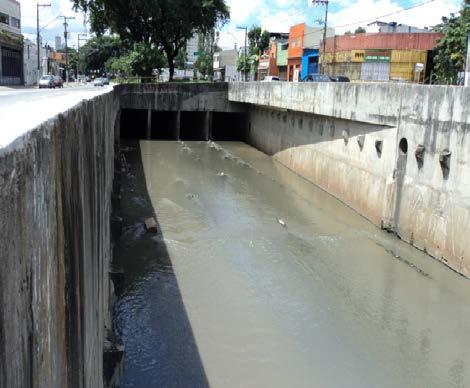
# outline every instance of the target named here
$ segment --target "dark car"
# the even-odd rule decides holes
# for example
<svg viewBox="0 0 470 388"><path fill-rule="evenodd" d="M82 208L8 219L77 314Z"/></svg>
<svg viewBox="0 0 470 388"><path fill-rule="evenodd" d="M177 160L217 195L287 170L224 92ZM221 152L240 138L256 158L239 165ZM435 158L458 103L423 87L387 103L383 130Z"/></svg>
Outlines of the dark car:
<svg viewBox="0 0 470 388"><path fill-rule="evenodd" d="M311 74L309 75L308 75L302 79L302 82L334 82L332 78L331 79L328 75L318 74Z"/></svg>
<svg viewBox="0 0 470 388"><path fill-rule="evenodd" d="M333 81L336 82L350 82L350 79L348 77L344 76L336 76L332 77Z"/></svg>
<svg viewBox="0 0 470 388"><path fill-rule="evenodd" d="M63 83L64 83L63 79L59 76L54 76L54 87L63 88Z"/></svg>

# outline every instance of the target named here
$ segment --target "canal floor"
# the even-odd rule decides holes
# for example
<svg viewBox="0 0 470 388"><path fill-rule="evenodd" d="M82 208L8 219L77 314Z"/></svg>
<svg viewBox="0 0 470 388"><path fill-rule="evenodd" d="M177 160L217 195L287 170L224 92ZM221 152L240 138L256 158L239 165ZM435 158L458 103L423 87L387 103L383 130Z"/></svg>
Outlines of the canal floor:
<svg viewBox="0 0 470 388"><path fill-rule="evenodd" d="M348 207L250 146L236 142L185 142L141 141L122 145L126 163L122 186L122 215L124 219L124 232L115 250L114 265L123 268L126 281L115 307L114 322L126 346L123 387L470 387L470 283L430 257L375 227ZM143 220L155 214L161 230L156 236L145 232Z"/></svg>

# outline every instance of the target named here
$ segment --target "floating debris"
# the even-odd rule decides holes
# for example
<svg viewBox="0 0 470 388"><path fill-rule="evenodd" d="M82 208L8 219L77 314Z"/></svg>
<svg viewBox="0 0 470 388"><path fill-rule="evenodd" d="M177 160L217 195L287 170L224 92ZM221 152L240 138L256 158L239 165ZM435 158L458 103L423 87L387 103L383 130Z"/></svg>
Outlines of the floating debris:
<svg viewBox="0 0 470 388"><path fill-rule="evenodd" d="M227 175L223 172L219 172L217 175L221 177L226 177Z"/></svg>
<svg viewBox="0 0 470 388"><path fill-rule="evenodd" d="M277 218L277 222L283 227L287 227L287 225L285 221L281 219Z"/></svg>

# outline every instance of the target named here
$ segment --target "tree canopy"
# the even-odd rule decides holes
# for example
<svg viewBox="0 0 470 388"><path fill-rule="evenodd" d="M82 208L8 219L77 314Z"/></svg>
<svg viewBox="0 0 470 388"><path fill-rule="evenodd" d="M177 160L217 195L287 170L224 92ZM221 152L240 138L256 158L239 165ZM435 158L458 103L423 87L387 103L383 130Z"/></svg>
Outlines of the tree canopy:
<svg viewBox="0 0 470 388"><path fill-rule="evenodd" d="M229 17L229 10L224 0L91 0L73 0L76 8L84 11L89 14L91 27L98 34L102 34L107 31L118 34L122 40L130 44L146 44L149 50L165 53L170 71L170 79L173 78L176 57L189 39L197 32L207 33L219 24L225 23Z"/></svg>
<svg viewBox="0 0 470 388"><path fill-rule="evenodd" d="M126 48L119 38L110 36L99 36L89 39L80 49L80 69L89 70L98 70L102 71L104 70L109 59L115 57L119 57L127 52Z"/></svg>
<svg viewBox="0 0 470 388"><path fill-rule="evenodd" d="M361 26L357 28L356 29L354 33L357 34L366 33L366 29L363 27Z"/></svg>
<svg viewBox="0 0 470 388"><path fill-rule="evenodd" d="M456 84L458 81L458 73L464 71L466 59L467 43L468 32L470 29L470 7L463 7L458 15L453 14L449 17L442 17L442 23L434 27L435 31L444 33L446 35L440 39L434 50L434 68L438 83L445 84Z"/></svg>
<svg viewBox="0 0 470 388"><path fill-rule="evenodd" d="M249 51L251 55L259 55L266 51L269 47L270 39L270 33L264 29L264 31L258 26L254 26L249 30L248 35L249 47Z"/></svg>

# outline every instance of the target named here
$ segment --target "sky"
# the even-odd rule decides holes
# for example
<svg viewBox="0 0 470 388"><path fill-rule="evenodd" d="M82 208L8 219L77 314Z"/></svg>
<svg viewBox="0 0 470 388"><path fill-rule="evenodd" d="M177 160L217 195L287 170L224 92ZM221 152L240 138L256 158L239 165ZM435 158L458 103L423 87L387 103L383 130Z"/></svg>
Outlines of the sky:
<svg viewBox="0 0 470 388"><path fill-rule="evenodd" d="M432 26L440 22L441 18L459 10L462 0L330 0L328 25L336 28L336 33L341 34L349 30L353 31L359 26L365 26L374 20L393 21L418 27ZM288 32L291 25L304 22L312 26L321 25L324 15L324 7L320 6L311 7L309 0L225 0L230 9L231 19L220 31L219 46L223 48L233 48L236 43L238 47L244 45L244 32L236 27L258 25L271 32ZM87 33L87 28L82 14L75 14L72 9L72 2L68 0L46 0L41 3L51 3L51 8L42 8L40 12L40 22L41 28L45 27L41 33L45 42L54 45L54 38L57 34L63 37L63 19L54 20L58 15L75 16L75 20L69 21L71 47L77 45L77 33ZM22 31L28 37L35 39L36 29L36 6L37 0L19 0L22 6ZM402 11L406 8L422 3L426 4L407 11ZM374 27L367 27L368 32L375 32ZM391 13L397 13L386 17L381 16Z"/></svg>

